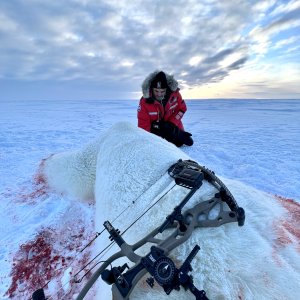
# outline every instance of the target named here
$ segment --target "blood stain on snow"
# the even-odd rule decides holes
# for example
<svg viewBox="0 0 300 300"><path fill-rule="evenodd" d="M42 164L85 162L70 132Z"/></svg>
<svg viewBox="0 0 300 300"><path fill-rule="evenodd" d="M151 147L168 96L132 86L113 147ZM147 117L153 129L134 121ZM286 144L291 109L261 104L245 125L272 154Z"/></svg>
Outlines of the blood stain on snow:
<svg viewBox="0 0 300 300"><path fill-rule="evenodd" d="M53 154L48 157L49 158L42 159L37 171L37 172L34 177L35 181L37 185L42 185L46 186L48 185L47 182L45 175L44 168L45 170L45 164L46 160L53 156Z"/></svg>
<svg viewBox="0 0 300 300"><path fill-rule="evenodd" d="M44 286L47 281L54 275L54 271L50 266L59 258L55 254L53 257L52 248L50 243L51 233L50 231L44 231L39 233L35 240L22 245L13 260L13 266L11 274L12 278L12 283L10 287L7 292L8 297L14 297L16 292L23 292L22 285L25 284L27 289L31 290L32 292L38 287Z"/></svg>
<svg viewBox="0 0 300 300"><path fill-rule="evenodd" d="M49 186L48 185L44 170L46 160L50 158L52 156L51 154L48 158L42 159L39 165L38 169L36 173L33 177L33 182L31 187L32 191L28 191L28 187L24 188L18 193L17 198L17 199L22 201L23 202L30 203L34 204L36 199L47 194Z"/></svg>
<svg viewBox="0 0 300 300"><path fill-rule="evenodd" d="M47 157L47 158L42 159L40 163L37 171L35 175L34 176L34 181L37 186L41 186L45 188L43 189L48 189L49 187L45 173L45 164L47 160L51 158L54 154L52 154Z"/></svg>
<svg viewBox="0 0 300 300"><path fill-rule="evenodd" d="M45 228L33 240L21 245L19 250L15 255L13 259L12 270L10 274L12 281L11 285L5 294L12 299L29 299L32 293L37 289L46 286L49 281L56 279L58 287L60 290L57 295L58 299L65 296L61 285L61 281L56 277L61 277L63 273L70 264L72 257L67 253L70 253L70 249L74 249L76 253L81 250L83 241L84 243L86 239L74 239L63 242L69 246L64 249L56 249L60 247L53 243L59 238L60 234L56 233L50 228ZM90 257L90 253L88 250L80 259L76 259L76 266L80 268L82 266L86 264ZM82 236L84 229L82 229L80 235Z"/></svg>
<svg viewBox="0 0 300 300"><path fill-rule="evenodd" d="M300 204L294 200L275 195L275 199L279 201L282 206L288 211L288 215L283 218L274 220L273 226L276 237L273 252L273 257L278 264L281 265L281 261L278 255L278 251L286 246L291 244L295 245L296 250L300 253Z"/></svg>
<svg viewBox="0 0 300 300"><path fill-rule="evenodd" d="M42 196L47 194L47 193L46 189L42 186L43 187L35 186L34 185L34 190L31 192L25 193L21 193L18 195L18 199L29 204L29 203L36 204L32 201Z"/></svg>

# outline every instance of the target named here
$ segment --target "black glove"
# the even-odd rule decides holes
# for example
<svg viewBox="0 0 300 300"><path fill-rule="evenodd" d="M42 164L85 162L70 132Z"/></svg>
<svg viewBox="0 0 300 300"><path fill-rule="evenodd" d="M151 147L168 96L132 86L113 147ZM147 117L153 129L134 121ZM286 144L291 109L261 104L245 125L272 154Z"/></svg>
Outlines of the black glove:
<svg viewBox="0 0 300 300"><path fill-rule="evenodd" d="M163 138L163 132L164 122L162 121L156 121L151 123L151 133L155 134L159 136L162 136Z"/></svg>
<svg viewBox="0 0 300 300"><path fill-rule="evenodd" d="M183 142L184 144L188 146L192 146L193 144L193 139L191 138L192 134L188 132L182 131L181 131L179 135L179 140Z"/></svg>
<svg viewBox="0 0 300 300"><path fill-rule="evenodd" d="M191 138L192 134L184 131L172 123L170 122L164 122L163 126L161 127L162 137L163 137L170 142L174 144L178 147L182 146L184 144L190 146L194 145L193 144L193 139Z"/></svg>

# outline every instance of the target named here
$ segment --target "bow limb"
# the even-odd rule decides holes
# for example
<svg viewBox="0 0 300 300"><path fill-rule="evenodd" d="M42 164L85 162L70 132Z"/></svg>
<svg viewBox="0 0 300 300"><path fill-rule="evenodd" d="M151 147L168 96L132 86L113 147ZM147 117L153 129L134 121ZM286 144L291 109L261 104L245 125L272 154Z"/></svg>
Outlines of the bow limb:
<svg viewBox="0 0 300 300"><path fill-rule="evenodd" d="M88 291L106 268L114 261L122 257L126 257L131 261L135 263L135 266L126 273L126 279L130 281L130 286L123 295L117 285L113 283L112 290L115 300L126 300L138 282L147 272L143 265L140 262L142 257L136 254L135 251L148 243L156 244L167 255L174 249L189 239L195 229L199 227L217 227L227 223L239 221L236 213L224 209L225 202L221 198L213 197L212 199L198 203L193 207L187 210L183 215L183 220L186 226L183 232L179 223L170 224L166 229L174 229L166 238L163 239L155 237L161 232L161 226L157 227L150 233L148 235L132 245L127 244L125 241L120 245L122 251L120 251L109 258L94 274L85 286L79 295L76 300L83 300ZM219 206L219 214L213 219L209 219L209 213L217 206Z"/></svg>
<svg viewBox="0 0 300 300"><path fill-rule="evenodd" d="M124 256L121 250L113 255L107 260L96 270L92 276L84 286L83 288L77 297L76 300L83 300L86 295L91 288L99 277L100 277L103 271L114 261Z"/></svg>

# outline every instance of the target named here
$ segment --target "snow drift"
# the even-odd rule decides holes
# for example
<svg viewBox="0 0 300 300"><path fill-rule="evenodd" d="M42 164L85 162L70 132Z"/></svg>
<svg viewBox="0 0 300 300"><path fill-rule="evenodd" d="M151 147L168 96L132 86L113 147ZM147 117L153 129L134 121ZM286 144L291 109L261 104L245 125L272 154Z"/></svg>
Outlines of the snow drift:
<svg viewBox="0 0 300 300"><path fill-rule="evenodd" d="M200 289L204 289L210 299L296 299L299 292L300 273L299 254L300 250L299 239L299 205L293 201L267 194L236 181L222 178L239 203L246 210L246 221L244 227L239 227L234 223L215 228L204 228L196 230L191 238L183 245L172 251L172 256L180 264L197 243L202 248L193 262L194 284ZM166 171L168 167L179 159L190 159L187 155L171 144L128 123L118 123L101 136L80 150L53 155L44 162L43 169L45 180L52 189L69 195L75 199L83 200L94 199L96 203L95 230L100 232L104 221L109 220L122 231L134 220L161 194L168 190L173 183ZM185 192L182 187L176 187L123 236L128 243L135 242L163 222L165 218L182 199ZM130 299L193 299L193 295L182 290L180 292L174 291L168 296L158 287L151 289L141 281L132 293ZM185 207L187 209L197 202L209 199L216 191L206 182ZM110 288L99 280L98 294L96 299L108 299ZM95 250L95 254L110 243L105 233L98 238ZM116 246L110 250L102 260L117 250ZM146 253L147 249L141 250Z"/></svg>

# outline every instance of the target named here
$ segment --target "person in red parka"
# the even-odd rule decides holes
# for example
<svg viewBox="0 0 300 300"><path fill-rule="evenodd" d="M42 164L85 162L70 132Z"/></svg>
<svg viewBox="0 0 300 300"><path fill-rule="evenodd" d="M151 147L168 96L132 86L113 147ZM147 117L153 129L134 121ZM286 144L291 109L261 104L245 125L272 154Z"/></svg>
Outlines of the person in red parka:
<svg viewBox="0 0 300 300"><path fill-rule="evenodd" d="M185 131L181 120L187 109L186 105L179 91L178 83L173 76L163 72L164 71L155 71L147 76L142 85L142 89L143 95L140 101L137 114L138 122L138 127L162 137L179 147L184 144L189 146L193 145L193 139L191 138L192 134Z"/></svg>

